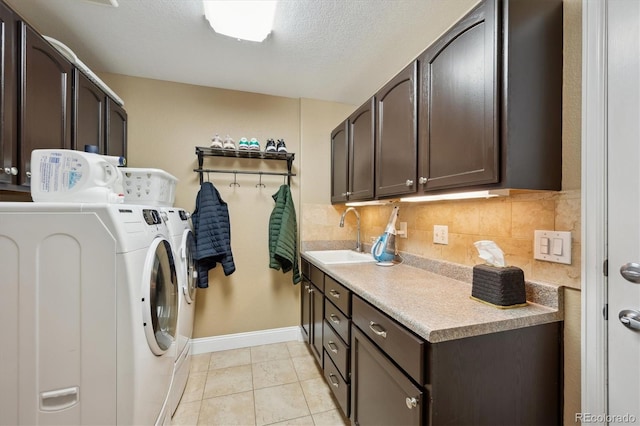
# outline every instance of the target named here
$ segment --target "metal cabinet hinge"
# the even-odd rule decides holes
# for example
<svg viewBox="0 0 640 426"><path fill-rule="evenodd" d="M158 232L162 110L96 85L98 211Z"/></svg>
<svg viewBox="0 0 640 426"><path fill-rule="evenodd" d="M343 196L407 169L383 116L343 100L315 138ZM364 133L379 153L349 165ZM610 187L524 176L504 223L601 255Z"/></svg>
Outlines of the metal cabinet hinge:
<svg viewBox="0 0 640 426"><path fill-rule="evenodd" d="M605 304L602 311L604 320L607 321L608 321L608 304Z"/></svg>
<svg viewBox="0 0 640 426"><path fill-rule="evenodd" d="M603 275L606 277L608 277L608 259L606 259L603 263Z"/></svg>

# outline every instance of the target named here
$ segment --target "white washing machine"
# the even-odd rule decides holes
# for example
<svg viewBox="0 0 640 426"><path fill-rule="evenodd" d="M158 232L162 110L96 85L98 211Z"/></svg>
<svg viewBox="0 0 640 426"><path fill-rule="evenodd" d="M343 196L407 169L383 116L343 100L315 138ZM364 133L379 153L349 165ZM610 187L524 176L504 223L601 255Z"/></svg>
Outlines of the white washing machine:
<svg viewBox="0 0 640 426"><path fill-rule="evenodd" d="M176 361L174 367L173 379L169 393L167 414L173 416L186 386L190 367L190 340L192 336L195 310L195 302L197 283L197 273L194 260L195 248L195 239L189 218L190 214L183 209L172 207L162 207L162 211L166 217L166 222L175 252L175 256L177 263L179 291L178 289L179 306L176 345Z"/></svg>
<svg viewBox="0 0 640 426"><path fill-rule="evenodd" d="M3 275L0 302L0 322L3 326L3 343L0 347L0 424L76 424L149 425L167 422L166 403L175 361L174 342L177 324L178 300L177 271L166 227L157 208L122 204L31 203L0 203L0 269Z"/></svg>

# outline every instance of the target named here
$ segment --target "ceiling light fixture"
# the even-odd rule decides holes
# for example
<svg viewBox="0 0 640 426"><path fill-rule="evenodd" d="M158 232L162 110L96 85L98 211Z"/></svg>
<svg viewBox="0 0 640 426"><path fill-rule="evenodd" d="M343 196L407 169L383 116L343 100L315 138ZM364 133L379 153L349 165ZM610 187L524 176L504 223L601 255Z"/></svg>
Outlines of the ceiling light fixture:
<svg viewBox="0 0 640 426"><path fill-rule="evenodd" d="M491 198L501 196L509 196L510 190L485 190L483 191L476 191L444 194L421 196L401 198L400 202L426 202L433 201L456 200L484 198Z"/></svg>
<svg viewBox="0 0 640 426"><path fill-rule="evenodd" d="M203 0L205 16L213 30L220 34L239 39L257 42L261 42L268 36L272 29L275 11L277 2L274 0Z"/></svg>

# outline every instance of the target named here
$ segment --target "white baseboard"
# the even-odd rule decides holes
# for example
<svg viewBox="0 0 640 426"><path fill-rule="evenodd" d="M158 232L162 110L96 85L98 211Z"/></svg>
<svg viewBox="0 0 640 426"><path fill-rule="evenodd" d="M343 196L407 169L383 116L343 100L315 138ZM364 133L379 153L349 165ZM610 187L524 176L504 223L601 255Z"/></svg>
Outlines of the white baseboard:
<svg viewBox="0 0 640 426"><path fill-rule="evenodd" d="M247 347L267 344L278 343L295 340L302 341L302 335L299 326L288 327L250 332L208 337L191 339L191 352L193 355L226 350L243 348Z"/></svg>

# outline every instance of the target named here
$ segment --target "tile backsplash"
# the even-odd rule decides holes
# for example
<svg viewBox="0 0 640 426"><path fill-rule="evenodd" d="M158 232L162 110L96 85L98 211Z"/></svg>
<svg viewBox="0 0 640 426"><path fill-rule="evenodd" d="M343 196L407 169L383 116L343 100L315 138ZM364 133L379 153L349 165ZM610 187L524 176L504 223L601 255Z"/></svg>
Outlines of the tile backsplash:
<svg viewBox="0 0 640 426"><path fill-rule="evenodd" d="M416 204L400 203L398 222L407 222L408 238L396 238L399 251L423 257L472 266L481 262L473 243L479 240L494 240L504 252L507 264L523 268L527 280L542 281L580 289L580 229L581 208L580 189L560 192L525 193L502 198L480 200L448 201ZM356 230L356 218L351 212L346 216L344 229L338 226L340 216L345 209L345 205L304 204L302 208L301 241L336 240L355 240ZM567 265L535 260L533 256L533 246L534 230L572 231L572 265ZM361 217L361 235L363 242L370 243L372 239L384 232L392 207L390 205L358 207ZM433 225L448 225L448 245L433 244Z"/></svg>

